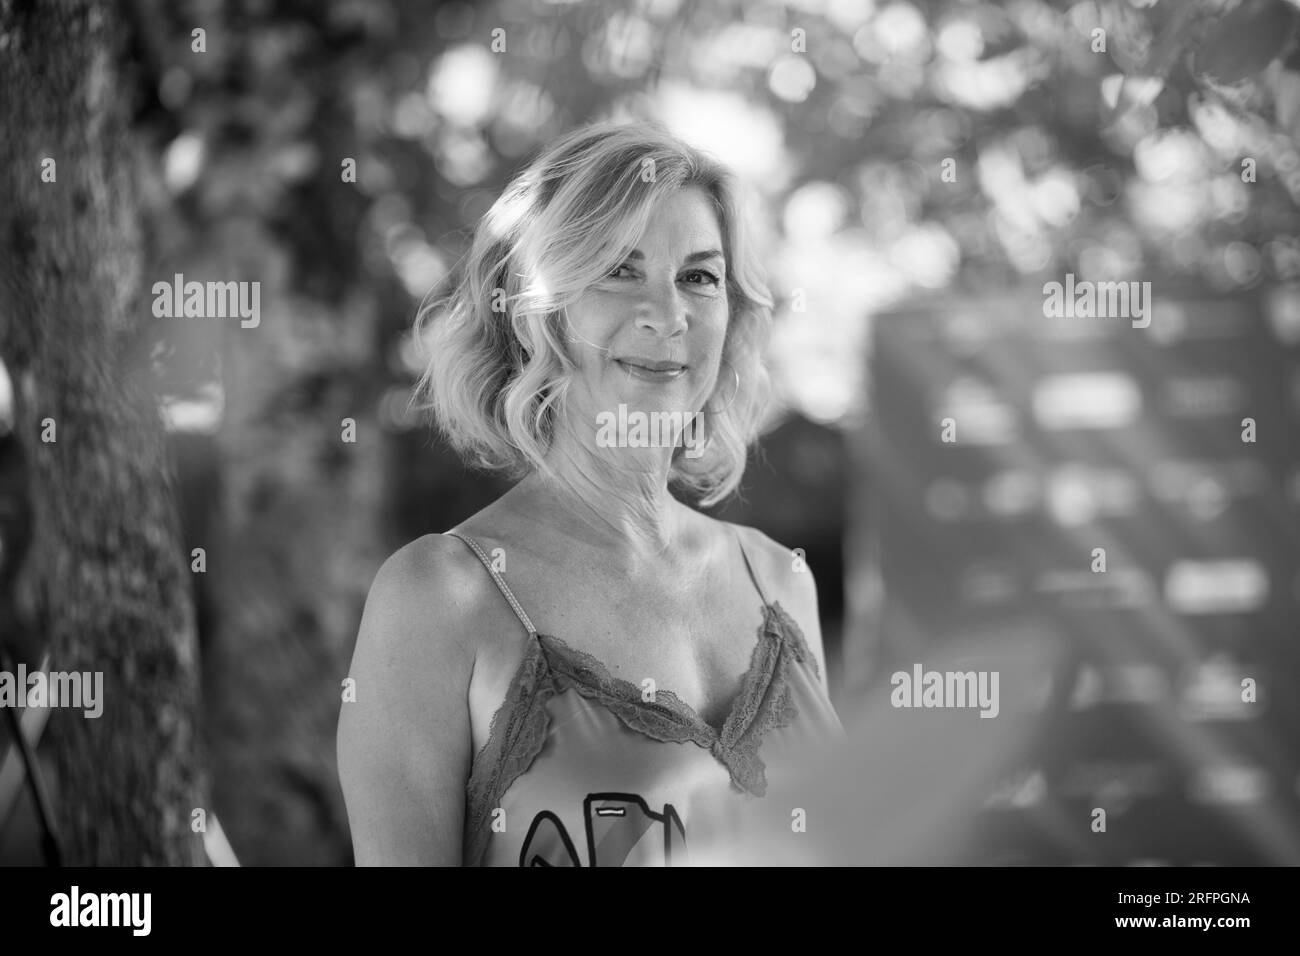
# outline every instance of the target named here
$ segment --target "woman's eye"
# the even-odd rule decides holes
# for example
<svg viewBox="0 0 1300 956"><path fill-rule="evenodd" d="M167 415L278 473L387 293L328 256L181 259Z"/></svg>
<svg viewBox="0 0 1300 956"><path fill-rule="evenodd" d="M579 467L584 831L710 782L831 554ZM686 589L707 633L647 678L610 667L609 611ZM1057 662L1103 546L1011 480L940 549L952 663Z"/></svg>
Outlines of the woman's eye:
<svg viewBox="0 0 1300 956"><path fill-rule="evenodd" d="M706 270L693 270L684 275L690 284L709 284L716 286L720 284L720 278L713 273Z"/></svg>
<svg viewBox="0 0 1300 956"><path fill-rule="evenodd" d="M630 276L620 275L621 270L631 270L631 267L626 264L621 264L609 273L608 273L607 278L626 278Z"/></svg>

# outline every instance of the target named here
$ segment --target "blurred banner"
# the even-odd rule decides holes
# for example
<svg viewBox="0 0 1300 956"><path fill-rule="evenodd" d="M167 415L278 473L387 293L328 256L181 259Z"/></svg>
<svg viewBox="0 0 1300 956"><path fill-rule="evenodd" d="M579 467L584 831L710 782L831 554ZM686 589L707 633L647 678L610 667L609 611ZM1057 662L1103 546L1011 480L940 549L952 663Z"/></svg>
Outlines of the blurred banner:
<svg viewBox="0 0 1300 956"><path fill-rule="evenodd" d="M878 689L894 675L979 637L1029 632L1068 650L1039 688L1036 743L993 789L975 831L978 862L1033 863L1300 864L1300 711L1291 690L1300 678L1298 540L1300 536L1300 313L1294 293L1222 296L1206 290L1153 281L1139 315L1140 284L1132 283L1129 311L1086 307L1084 284L1069 276L1061 286L1017 290L1001 296L949 297L875 318L870 363L870 423L857 434L846 658L850 685Z"/></svg>

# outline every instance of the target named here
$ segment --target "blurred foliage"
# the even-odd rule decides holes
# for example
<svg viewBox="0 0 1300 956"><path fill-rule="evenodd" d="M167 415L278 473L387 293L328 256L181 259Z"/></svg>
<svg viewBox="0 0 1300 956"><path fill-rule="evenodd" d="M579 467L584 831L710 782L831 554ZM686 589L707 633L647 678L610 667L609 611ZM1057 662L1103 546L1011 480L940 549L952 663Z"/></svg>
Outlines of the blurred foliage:
<svg viewBox="0 0 1300 956"><path fill-rule="evenodd" d="M134 66L150 260L146 284L182 271L187 278L261 281L263 321L257 330L199 322L157 323L151 371L173 430L215 436L224 474L214 497L229 559L246 565L200 604L232 619L206 638L225 669L206 678L213 709L219 809L239 855L249 862L345 861L348 838L333 772L333 717L365 590L381 557L421 532L441 530L496 495L500 484L469 480L405 409L420 358L408 331L418 303L451 269L507 177L550 138L587 119L656 117L735 167L754 192L754 220L780 306L772 357L782 404L821 422L846 424L863 411L871 313L935 289L969 293L1042 282L1067 270L1091 280L1193 275L1222 291L1300 279L1300 53L1296 52L1297 0L901 1L623 0L601 3L502 0L476 5L400 0L133 0ZM366 456L338 443L341 418L356 418Z"/></svg>
<svg viewBox="0 0 1300 956"><path fill-rule="evenodd" d="M299 361L317 366L377 349L392 386L381 406L386 427L411 428L400 399L416 367L416 352L401 337L420 298L445 275L505 179L535 148L573 124L602 116L657 116L738 168L761 200L756 208L782 310L776 350L787 400L826 421L858 408L866 314L925 289L992 288L1071 270L1082 279L1194 274L1221 290L1300 276L1296 207L1300 192L1300 67L1295 0L1086 0L1080 3L827 0L794 3L664 0L594 4L506 0L481 6L359 2L146 5L163 158L157 190L163 244L173 251L187 240L218 263L248 262L265 283L280 281L319 307L359 309L349 296L364 295L379 314L374 340L341 331L356 326L343 314L337 336L293 330ZM194 54L184 36L196 24L209 30L208 52ZM340 165L349 156L358 162L356 185L340 182ZM1253 182L1243 181L1243 160L1253 163Z"/></svg>

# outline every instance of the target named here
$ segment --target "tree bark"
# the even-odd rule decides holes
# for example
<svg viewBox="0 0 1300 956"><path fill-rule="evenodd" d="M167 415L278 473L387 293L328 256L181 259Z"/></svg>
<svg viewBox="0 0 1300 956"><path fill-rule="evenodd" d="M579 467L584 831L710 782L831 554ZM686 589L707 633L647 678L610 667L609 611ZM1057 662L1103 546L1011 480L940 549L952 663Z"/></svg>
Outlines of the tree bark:
<svg viewBox="0 0 1300 956"><path fill-rule="evenodd" d="M123 32L112 7L76 0L0 3L0 354L14 379L15 433L26 453L36 535L18 583L29 590L35 628L50 651L55 671L103 672L103 711L97 719L71 708L54 711L49 738L56 769L54 796L65 862L81 865L179 865L203 863L202 836L191 829L192 811L207 806L196 741L197 665L190 575L180 542L164 431L143 345L151 311L141 285L141 240L123 57ZM42 182L42 160L54 159L54 182ZM52 422L55 441L42 440Z"/></svg>

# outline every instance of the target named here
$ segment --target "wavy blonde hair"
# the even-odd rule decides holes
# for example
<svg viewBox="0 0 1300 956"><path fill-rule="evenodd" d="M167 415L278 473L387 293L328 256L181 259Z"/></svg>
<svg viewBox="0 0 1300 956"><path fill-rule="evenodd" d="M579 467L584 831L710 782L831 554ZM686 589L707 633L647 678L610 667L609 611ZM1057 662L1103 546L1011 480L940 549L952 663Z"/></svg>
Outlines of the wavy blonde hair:
<svg viewBox="0 0 1300 956"><path fill-rule="evenodd" d="M670 482L694 494L705 508L722 500L739 487L749 446L757 435L770 388L763 355L771 325L772 300L744 228L736 180L729 170L656 124L605 123L584 126L558 139L510 182L476 228L471 246L441 294L436 287L418 311L414 331L428 357L411 402L430 413L453 447L471 464L519 477L533 470L551 471L545 461L576 365L565 343L566 308L582 291L617 267L636 244L660 198L686 187L699 187L708 194L719 217L727 266L728 320L717 383L705 404L707 439L701 456L685 457L683 445L674 452Z"/></svg>

